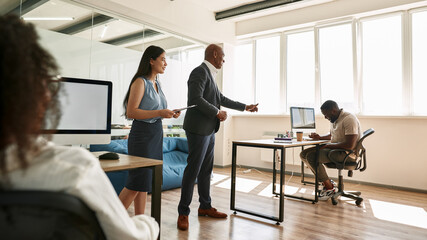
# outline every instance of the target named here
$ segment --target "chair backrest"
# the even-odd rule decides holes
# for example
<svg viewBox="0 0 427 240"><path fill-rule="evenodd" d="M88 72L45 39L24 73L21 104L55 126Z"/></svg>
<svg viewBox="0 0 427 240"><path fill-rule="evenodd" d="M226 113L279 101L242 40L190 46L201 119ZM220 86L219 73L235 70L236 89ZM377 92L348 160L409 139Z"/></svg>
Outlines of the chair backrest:
<svg viewBox="0 0 427 240"><path fill-rule="evenodd" d="M105 239L105 236L99 224L94 212L87 207L85 203L76 197L71 195L59 192L39 191L0 191L0 233L2 239L31 239L35 240L42 239Z"/></svg>
<svg viewBox="0 0 427 240"><path fill-rule="evenodd" d="M356 160L358 163L356 170L364 171L365 170L367 166L366 157L366 150L363 144L364 139L371 135L375 132L373 128L371 128L363 132L362 137L359 139L355 149L356 159Z"/></svg>

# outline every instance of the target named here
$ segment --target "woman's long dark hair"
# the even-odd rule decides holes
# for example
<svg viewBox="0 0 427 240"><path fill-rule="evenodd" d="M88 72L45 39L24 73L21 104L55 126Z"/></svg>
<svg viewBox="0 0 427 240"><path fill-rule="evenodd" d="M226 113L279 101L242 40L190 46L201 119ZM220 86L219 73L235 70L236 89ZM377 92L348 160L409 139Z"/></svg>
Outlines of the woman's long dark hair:
<svg viewBox="0 0 427 240"><path fill-rule="evenodd" d="M130 92L131 87L137 78L142 77L148 77L151 73L152 71L150 61L151 59L156 60L161 54L165 52L162 48L157 46L151 45L144 52L142 57L137 71L130 83L127 93L123 102L124 112L125 117L127 118L127 108Z"/></svg>
<svg viewBox="0 0 427 240"><path fill-rule="evenodd" d="M60 116L60 111L57 104L57 89L51 87L52 80L58 75L58 68L54 59L38 42L39 38L33 25L22 21L18 16L11 15L0 17L0 128L0 175L6 173L6 149L11 145L17 145L18 162L23 169L28 165L26 152L38 150L33 139L40 134L42 126L49 121L49 125L56 126ZM46 119L44 118L45 112L49 108L52 114Z"/></svg>

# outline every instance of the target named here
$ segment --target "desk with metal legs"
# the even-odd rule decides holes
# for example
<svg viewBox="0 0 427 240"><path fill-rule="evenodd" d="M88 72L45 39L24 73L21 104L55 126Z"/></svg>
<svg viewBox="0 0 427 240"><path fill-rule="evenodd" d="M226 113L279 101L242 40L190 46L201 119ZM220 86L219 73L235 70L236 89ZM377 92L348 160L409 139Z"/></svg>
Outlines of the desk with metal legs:
<svg viewBox="0 0 427 240"><path fill-rule="evenodd" d="M158 223L160 229L161 223L161 197L162 175L162 171L163 161L147 158L122 154L118 154L120 158L119 160L100 160L100 164L103 170L107 172L126 170L138 168L149 168L153 170L152 179L151 207L151 215ZM96 157L107 152L92 152ZM160 233L158 238L160 240Z"/></svg>
<svg viewBox="0 0 427 240"><path fill-rule="evenodd" d="M310 201L315 204L318 200L318 188L317 169L316 167L315 180L315 194L314 199L307 198L290 195L284 193L284 179L286 155L285 152L287 148L302 147L312 145L316 145L316 164L317 166L320 145L328 142L327 140L311 141L293 141L290 143L275 143L274 140L266 139L261 140L233 141L232 156L231 190L230 208L236 214L237 211L251 215L276 221L278 226L284 220L284 197ZM273 149L274 152L273 157L273 194L279 195L279 216L272 216L254 212L249 210L242 209L235 206L236 176L237 148L238 146ZM279 192L276 192L275 186L276 180L276 150L280 150L281 154L280 169L280 187Z"/></svg>

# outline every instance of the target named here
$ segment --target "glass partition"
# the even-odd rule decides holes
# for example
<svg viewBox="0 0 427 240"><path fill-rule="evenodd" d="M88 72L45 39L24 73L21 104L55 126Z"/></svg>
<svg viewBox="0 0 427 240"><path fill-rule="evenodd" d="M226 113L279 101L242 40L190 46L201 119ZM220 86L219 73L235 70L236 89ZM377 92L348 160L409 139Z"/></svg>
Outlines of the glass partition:
<svg viewBox="0 0 427 240"><path fill-rule="evenodd" d="M187 80L192 69L203 61L204 46L199 43L153 27L125 19L121 19L83 5L59 0L37 1L23 1L22 5L20 0L7 0L0 3L0 15L12 13L19 15L25 20L34 24L40 36L40 42L56 59L60 68L60 74L67 77L96 79L111 81L113 85L112 124L118 127L131 124L123 115L123 101L131 80L137 69L144 50L151 45L156 45L166 50L168 64L165 73L159 76L162 88L168 101L168 108L172 109L187 106ZM183 136L182 125L185 112L177 119L168 119L164 121L165 128L177 128L182 130L173 130L174 134L164 133L174 136Z"/></svg>

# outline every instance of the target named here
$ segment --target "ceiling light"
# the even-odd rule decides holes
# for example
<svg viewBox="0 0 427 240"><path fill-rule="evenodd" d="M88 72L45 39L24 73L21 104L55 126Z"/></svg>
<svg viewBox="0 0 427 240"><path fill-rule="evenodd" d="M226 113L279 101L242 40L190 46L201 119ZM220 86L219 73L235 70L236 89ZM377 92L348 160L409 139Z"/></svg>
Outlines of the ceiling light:
<svg viewBox="0 0 427 240"><path fill-rule="evenodd" d="M107 23L106 26L105 24L102 32L100 36L101 39L104 38L105 35L108 28L108 27Z"/></svg>
<svg viewBox="0 0 427 240"><path fill-rule="evenodd" d="M74 18L72 17L24 17L22 18L26 21L56 21L67 21L74 20Z"/></svg>

